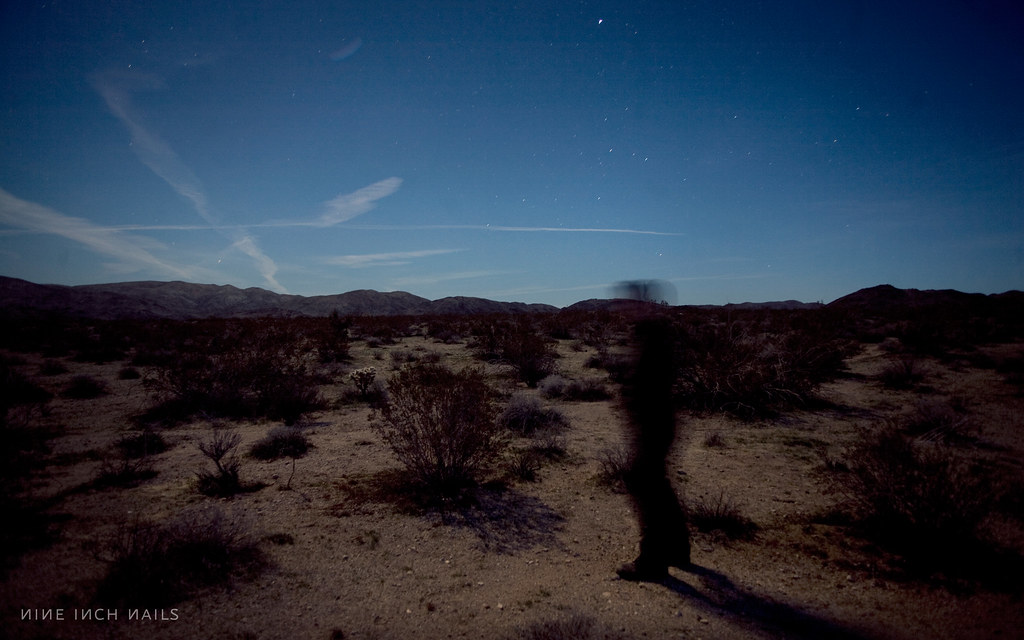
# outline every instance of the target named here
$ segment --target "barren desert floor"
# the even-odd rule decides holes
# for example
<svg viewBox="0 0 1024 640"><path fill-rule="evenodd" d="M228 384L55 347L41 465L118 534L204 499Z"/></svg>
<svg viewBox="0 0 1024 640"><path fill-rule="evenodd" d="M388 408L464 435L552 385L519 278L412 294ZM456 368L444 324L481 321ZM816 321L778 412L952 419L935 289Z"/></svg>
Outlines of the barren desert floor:
<svg viewBox="0 0 1024 640"><path fill-rule="evenodd" d="M600 478L607 452L623 445L623 417L615 399L585 402L546 398L513 379L498 365L486 365L488 381L506 401L513 394L531 394L569 419L562 456L544 460L532 482L515 476L502 461L469 500L450 506L409 506L387 489L403 468L370 425L368 404L340 400L352 386L344 372L371 365L385 381L401 363L429 356L456 368L477 363L464 343L446 344L416 334L379 347L353 340L351 360L320 388L328 408L305 416L299 427L314 446L304 457L266 462L243 456L241 480L261 488L225 498L210 498L196 491L196 472L211 467L196 445L211 433L211 420L199 419L161 429L169 449L150 458L154 474L131 486L102 487L94 482L121 437L136 428L132 419L152 402L144 379L120 379L125 362L94 364L62 359L66 372L44 374L42 354L6 354L13 370L54 394L45 410L24 419L52 433L48 451L18 497L42 506L54 538L19 554L0 582L0 636L15 638L152 638L156 639L331 638L1024 638L1024 611L1018 589L998 588L968 579L908 572L898 558L857 534L833 514L845 497L830 471L863 431L926 406L953 406L970 424L970 440L955 445L963 455L982 461L1018 488L1024 473L1024 398L1018 383L968 357L921 358L922 381L904 390L886 388L877 377L892 359L881 344L865 344L847 361L848 373L819 389L820 402L769 418L745 420L719 413L679 413L679 435L669 468L678 492L687 504L725 504L757 526L749 536L694 530L692 571L673 570L665 583L634 583L617 578L616 568L634 557L639 534L628 498ZM140 610L97 608L95 590L108 569L111 545L134 523L161 523L186 515L216 513L255 542L263 561L258 569L169 605ZM595 349L564 340L557 343L559 374L570 379L601 378L614 391L605 371L584 367ZM1018 556L1024 549L1020 519L993 516L987 529ZM60 395L75 375L102 380L109 394L76 400ZM241 435L243 452L280 422L262 421L224 424ZM979 346L992 358L1021 358L1024 344ZM509 450L530 446L521 438Z"/></svg>

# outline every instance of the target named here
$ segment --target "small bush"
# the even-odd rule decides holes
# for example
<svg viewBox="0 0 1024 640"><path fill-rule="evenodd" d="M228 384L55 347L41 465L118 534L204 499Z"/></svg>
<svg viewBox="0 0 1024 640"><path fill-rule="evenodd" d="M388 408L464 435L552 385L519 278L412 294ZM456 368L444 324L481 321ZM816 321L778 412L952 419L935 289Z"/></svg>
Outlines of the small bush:
<svg viewBox="0 0 1024 640"><path fill-rule="evenodd" d="M311 445L307 437L296 427L275 427L268 432L267 436L253 444L250 450L250 455L258 459L268 461L285 457L296 458L304 456L308 451Z"/></svg>
<svg viewBox="0 0 1024 640"><path fill-rule="evenodd" d="M119 371L118 378L122 380L134 380L139 379L142 377L140 372L136 368L132 367L124 367Z"/></svg>
<svg viewBox="0 0 1024 640"><path fill-rule="evenodd" d="M27 423L30 414L36 409L41 410L52 397L50 393L27 379L25 376L4 364L0 364L0 429L6 428L14 424L20 424Z"/></svg>
<svg viewBox="0 0 1024 640"><path fill-rule="evenodd" d="M157 473L152 467L150 458L146 456L138 457L132 457L122 452L118 457L105 459L96 477L93 481L92 486L98 488L116 487L121 488L136 486L145 480L155 477Z"/></svg>
<svg viewBox="0 0 1024 640"><path fill-rule="evenodd" d="M947 446L911 439L896 423L887 423L863 435L847 456L846 471L838 474L841 492L847 497L848 507L867 534L900 552L931 562L954 558L962 548L975 543L980 525L996 508L999 493L993 479Z"/></svg>
<svg viewBox="0 0 1024 640"><path fill-rule="evenodd" d="M109 569L98 590L97 599L100 604L108 606L157 607L168 605L187 599L199 589L225 585L235 578L250 578L265 567L265 561L244 526L228 522L219 508L186 513L166 525L147 524L136 521L121 527L107 546Z"/></svg>
<svg viewBox="0 0 1024 640"><path fill-rule="evenodd" d="M540 621L519 630L513 637L520 640L626 640L627 636L599 625L593 618L578 613L574 613L567 616L550 620Z"/></svg>
<svg viewBox="0 0 1024 640"><path fill-rule="evenodd" d="M772 326L782 318L769 315L761 319L751 318L746 322L703 323L692 326L680 335L678 397L684 407L698 411L725 411L743 418L775 414L780 409L805 405L814 395L821 383L834 379L844 368L844 358L854 350L850 342L834 337L822 328L797 329L791 326Z"/></svg>
<svg viewBox="0 0 1024 640"><path fill-rule="evenodd" d="M719 533L730 539L743 539L751 537L757 531L757 526L749 519L742 515L738 506L721 492L717 497L708 499L702 497L692 501L688 506L688 516L692 524L700 531L707 533Z"/></svg>
<svg viewBox="0 0 1024 640"><path fill-rule="evenodd" d="M63 374L69 372L64 362L56 359L45 359L39 369L40 375L47 376L51 376Z"/></svg>
<svg viewBox="0 0 1024 640"><path fill-rule="evenodd" d="M143 422L179 422L197 414L229 418L249 418L266 417L292 424L304 414L322 407L323 402L314 378L309 371L309 364L303 341L284 326L272 325L268 326L232 323L220 328L221 335L199 336L194 341L204 338L200 349L194 344L179 346L183 355L165 361L147 385L158 394L159 402L142 417Z"/></svg>
<svg viewBox="0 0 1024 640"><path fill-rule="evenodd" d="M512 476L517 479L526 482L536 482L541 465L541 457L539 453L532 448L518 449L514 452L509 462L509 469Z"/></svg>
<svg viewBox="0 0 1024 640"><path fill-rule="evenodd" d="M167 450L168 446L164 438L158 433L148 429L132 435L122 435L116 443L116 447L127 457L132 458L140 458L161 453Z"/></svg>
<svg viewBox="0 0 1024 640"><path fill-rule="evenodd" d="M65 388L61 395L66 398L77 399L92 399L100 397L109 393L106 385L101 381L87 375L78 375L73 377Z"/></svg>
<svg viewBox="0 0 1024 640"><path fill-rule="evenodd" d="M550 375L539 382L538 388L546 398L574 401L600 401L610 399L612 395L604 381L598 378L588 378L581 380L570 380L558 375Z"/></svg>
<svg viewBox="0 0 1024 640"><path fill-rule="evenodd" d="M369 391L375 380L376 374L376 368L372 367L365 367L351 372L349 376L362 398L368 397Z"/></svg>
<svg viewBox="0 0 1024 640"><path fill-rule="evenodd" d="M496 422L489 388L478 370L456 372L439 364L424 364L402 369L387 383L388 399L376 412L372 424L416 481L435 491L446 493L472 482L476 474L499 453L504 444L503 432Z"/></svg>
<svg viewBox="0 0 1024 640"><path fill-rule="evenodd" d="M725 439L719 431L707 432L703 442L704 446L710 448L722 448L727 446Z"/></svg>
<svg viewBox="0 0 1024 640"><path fill-rule="evenodd" d="M879 381L886 387L892 389L910 389L920 383L924 376L919 362L915 357L908 355L891 358L886 366L878 376Z"/></svg>
<svg viewBox="0 0 1024 640"><path fill-rule="evenodd" d="M625 478L630 466L631 459L629 449L622 445L604 449L597 455L600 468L598 478L599 482L608 487L615 493L626 493Z"/></svg>
<svg viewBox="0 0 1024 640"><path fill-rule="evenodd" d="M562 413L553 408L543 408L539 400L532 396L524 394L515 394L511 398L498 419L499 424L506 429L515 434L523 436L530 436L538 432L547 431L562 431L569 427L568 421Z"/></svg>
<svg viewBox="0 0 1024 640"><path fill-rule="evenodd" d="M224 497L240 493L243 489L239 476L241 461L234 452L241 440L241 436L235 432L220 428L214 428L213 432L209 439L200 442L197 447L204 455L214 463L216 472L203 471L197 472L198 480L198 490L205 495L211 496Z"/></svg>
<svg viewBox="0 0 1024 640"><path fill-rule="evenodd" d="M913 411L901 421L902 428L909 434L925 441L945 443L964 443L970 440L974 431L974 427L968 415L953 408L952 404L932 399L922 399L916 403Z"/></svg>

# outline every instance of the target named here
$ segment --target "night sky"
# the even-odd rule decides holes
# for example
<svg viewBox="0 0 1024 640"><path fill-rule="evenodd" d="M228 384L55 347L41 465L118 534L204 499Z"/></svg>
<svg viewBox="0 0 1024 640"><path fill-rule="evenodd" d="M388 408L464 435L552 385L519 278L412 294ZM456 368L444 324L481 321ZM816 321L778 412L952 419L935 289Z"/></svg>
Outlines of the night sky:
<svg viewBox="0 0 1024 640"><path fill-rule="evenodd" d="M58 284L179 279L315 296L358 289L402 290L433 299L453 295L564 305L609 294L617 280L660 279L674 284L680 305L794 299L823 302L876 284L992 293L1024 287L1024 11L1016 0L852 1L412 2L92 2L5 2L0 12L0 275Z"/></svg>

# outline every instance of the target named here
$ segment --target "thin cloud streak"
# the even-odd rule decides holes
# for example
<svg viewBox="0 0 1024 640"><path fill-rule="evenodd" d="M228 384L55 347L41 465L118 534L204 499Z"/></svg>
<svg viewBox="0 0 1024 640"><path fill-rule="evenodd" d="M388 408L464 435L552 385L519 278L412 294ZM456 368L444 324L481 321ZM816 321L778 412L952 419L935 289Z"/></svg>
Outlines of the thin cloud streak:
<svg viewBox="0 0 1024 640"><path fill-rule="evenodd" d="M455 280L460 280L482 278L521 273L514 271L484 270L472 271L458 272L443 274L438 274L427 276L405 277L394 280L394 284L398 286L423 285L428 285Z"/></svg>
<svg viewBox="0 0 1024 640"><path fill-rule="evenodd" d="M468 230L508 232L556 232L579 233L612 233L663 236L683 236L683 233L609 228L520 227L485 225L397 225L345 224L342 228L354 230L397 231L408 230L412 231L427 230ZM179 231L222 230L265 228L325 227L319 219L314 221L278 221L240 225L211 224L207 225L118 225L103 228L112 231Z"/></svg>
<svg viewBox="0 0 1024 640"><path fill-rule="evenodd" d="M644 230L609 228L540 227L511 226L495 225L467 225L346 225L346 228L365 230L472 230L506 232L554 232L577 233L608 233L665 236L682 236L682 233Z"/></svg>
<svg viewBox="0 0 1024 640"><path fill-rule="evenodd" d="M155 76L135 73L131 74L108 72L94 75L92 79L93 86L106 103L110 111L128 130L132 137L132 149L142 162L181 196L191 202L196 211L212 228L224 229L211 211L207 196L201 182L191 169L181 161L176 152L157 135L145 127L134 112L131 97L133 87L155 89L162 87L162 81ZM276 291L286 293L287 289L278 282L275 276L278 269L273 260L258 247L255 238L240 228L236 228L234 233L226 234L232 242L231 246L253 259L264 280Z"/></svg>
<svg viewBox="0 0 1024 640"><path fill-rule="evenodd" d="M115 258L136 268L150 267L176 278L191 279L196 275L193 270L161 260L147 250L142 245L157 245L153 240L140 236L122 235L97 226L84 219L68 216L41 205L18 198L5 190L0 189L0 222L25 229L32 232L61 236L84 245L97 252Z"/></svg>
<svg viewBox="0 0 1024 640"><path fill-rule="evenodd" d="M402 179L395 177L390 177L348 194L342 194L325 203L325 211L321 217L308 225L318 227L328 227L344 222L373 209L376 201L391 195L396 192L402 183Z"/></svg>
<svg viewBox="0 0 1024 640"><path fill-rule="evenodd" d="M420 250L414 251L348 255L328 257L322 260L326 264L356 268L383 266L392 266L408 264L413 259L437 255L455 253L462 250L456 249L437 249L433 250Z"/></svg>

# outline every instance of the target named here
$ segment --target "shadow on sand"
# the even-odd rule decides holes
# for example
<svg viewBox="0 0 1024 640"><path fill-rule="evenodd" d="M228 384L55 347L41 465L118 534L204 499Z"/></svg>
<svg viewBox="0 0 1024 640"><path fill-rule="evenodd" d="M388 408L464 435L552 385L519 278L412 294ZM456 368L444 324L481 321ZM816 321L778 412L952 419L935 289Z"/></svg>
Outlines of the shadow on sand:
<svg viewBox="0 0 1024 640"><path fill-rule="evenodd" d="M490 486L485 485L466 492L458 502L435 506L429 511L447 526L468 529L476 535L486 550L501 553L511 553L537 546L545 546L553 548L560 546L556 535L564 521L563 517L540 500L502 485Z"/></svg>
<svg viewBox="0 0 1024 640"><path fill-rule="evenodd" d="M662 584L694 604L707 615L730 620L756 636L802 640L863 640L877 636L849 628L839 623L799 609L791 605L774 601L742 589L724 575L716 571L692 564L685 572L697 577L702 585L696 587L685 581L670 575Z"/></svg>

